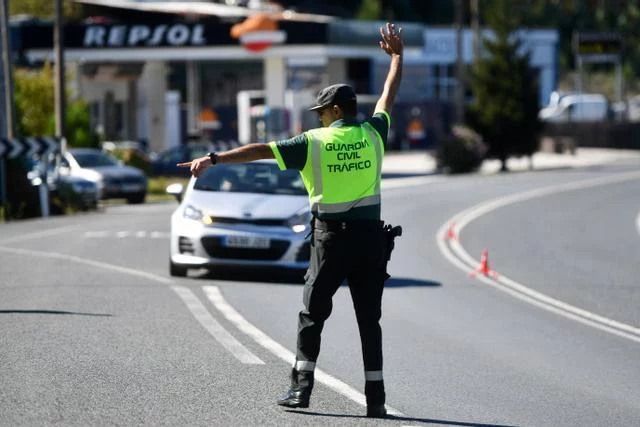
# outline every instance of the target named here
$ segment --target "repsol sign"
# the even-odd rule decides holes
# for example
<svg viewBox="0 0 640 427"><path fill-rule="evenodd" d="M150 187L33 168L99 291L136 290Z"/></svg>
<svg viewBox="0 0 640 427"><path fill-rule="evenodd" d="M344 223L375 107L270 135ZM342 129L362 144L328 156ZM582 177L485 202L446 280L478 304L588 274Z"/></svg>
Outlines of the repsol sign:
<svg viewBox="0 0 640 427"><path fill-rule="evenodd" d="M193 24L177 23L179 24L139 25L90 25L84 28L83 47L89 48L94 47L125 47L186 46L201 46L207 44L204 25L200 24Z"/></svg>

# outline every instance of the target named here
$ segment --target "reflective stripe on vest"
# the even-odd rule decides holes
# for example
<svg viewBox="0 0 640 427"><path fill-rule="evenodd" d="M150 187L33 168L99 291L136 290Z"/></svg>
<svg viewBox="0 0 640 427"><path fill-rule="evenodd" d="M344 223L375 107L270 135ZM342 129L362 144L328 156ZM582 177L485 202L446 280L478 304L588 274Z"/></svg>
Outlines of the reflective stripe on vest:
<svg viewBox="0 0 640 427"><path fill-rule="evenodd" d="M383 153L382 142L381 138L372 126L365 122L359 126L366 134L369 141L374 145L376 160L376 168L375 185L373 190L373 194L355 199L337 203L324 203L320 202L324 193L324 185L322 177L322 155L323 141L319 139L317 134L310 132L310 137L311 151L310 156L313 187L313 191L309 191L311 211L320 214L326 213L331 214L346 212L356 207L373 206L381 203L380 190L381 170Z"/></svg>

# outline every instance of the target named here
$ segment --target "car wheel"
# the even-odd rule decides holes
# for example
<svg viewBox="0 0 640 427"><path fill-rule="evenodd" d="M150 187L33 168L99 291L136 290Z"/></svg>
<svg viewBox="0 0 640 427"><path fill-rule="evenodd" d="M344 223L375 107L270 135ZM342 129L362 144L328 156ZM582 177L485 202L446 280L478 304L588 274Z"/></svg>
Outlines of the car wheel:
<svg viewBox="0 0 640 427"><path fill-rule="evenodd" d="M130 204L139 204L144 202L145 201L146 193L140 193L127 197L127 202Z"/></svg>
<svg viewBox="0 0 640 427"><path fill-rule="evenodd" d="M187 274L188 269L185 267L176 264L171 261L170 262L170 275L176 277L185 277Z"/></svg>

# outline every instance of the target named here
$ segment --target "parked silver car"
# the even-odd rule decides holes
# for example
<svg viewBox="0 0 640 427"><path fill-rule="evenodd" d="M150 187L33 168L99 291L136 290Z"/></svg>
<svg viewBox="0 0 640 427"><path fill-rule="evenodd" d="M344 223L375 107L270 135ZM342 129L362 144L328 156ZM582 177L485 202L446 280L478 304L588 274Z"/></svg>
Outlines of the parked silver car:
<svg viewBox="0 0 640 427"><path fill-rule="evenodd" d="M130 203L143 203L147 193L148 184L146 175L139 169L121 164L116 158L98 149L82 148L68 149L62 159L60 167L60 175L66 175L77 176L94 182L98 185L102 199L115 198L124 198Z"/></svg>
<svg viewBox="0 0 640 427"><path fill-rule="evenodd" d="M261 161L246 164L230 165L218 165L209 168L197 179L192 177L184 191L181 184L171 184L166 191L177 196L181 203L171 217L170 258L170 275L175 276L185 276L190 268L210 268L221 265L244 266L269 266L300 270L308 268L310 249L308 237L311 217L307 194L298 171L280 171L274 161Z"/></svg>

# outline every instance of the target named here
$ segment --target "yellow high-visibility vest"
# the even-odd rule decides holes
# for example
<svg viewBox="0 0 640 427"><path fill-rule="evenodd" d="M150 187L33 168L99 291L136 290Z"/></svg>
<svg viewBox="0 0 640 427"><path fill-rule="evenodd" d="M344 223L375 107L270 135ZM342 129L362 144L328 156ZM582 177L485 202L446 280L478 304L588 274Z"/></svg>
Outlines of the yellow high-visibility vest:
<svg viewBox="0 0 640 427"><path fill-rule="evenodd" d="M317 215L345 213L354 208L368 206L379 205L381 201L380 190L382 160L384 153L384 144L378 132L367 122L354 126L328 127L311 130L305 133L308 141L307 163L300 173L309 195L311 211Z"/></svg>

